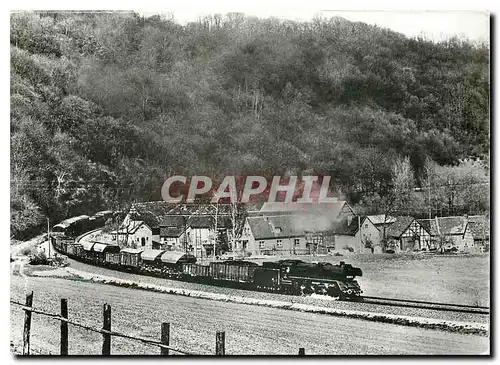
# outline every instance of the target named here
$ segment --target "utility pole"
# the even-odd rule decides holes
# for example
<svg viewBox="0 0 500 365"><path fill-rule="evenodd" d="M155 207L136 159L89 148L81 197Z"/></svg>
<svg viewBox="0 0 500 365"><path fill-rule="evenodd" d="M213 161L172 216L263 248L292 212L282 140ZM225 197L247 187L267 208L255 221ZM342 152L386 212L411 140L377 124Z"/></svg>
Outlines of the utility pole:
<svg viewBox="0 0 500 365"><path fill-rule="evenodd" d="M362 244L362 239L361 228L360 217L358 214L358 225L359 239L361 252L362 250L363 252L362 247L363 249Z"/></svg>
<svg viewBox="0 0 500 365"><path fill-rule="evenodd" d="M428 176L428 193L429 209L429 220L433 219L432 218L431 209L432 211L431 202L431 192L430 188L431 190L430 183L430 179Z"/></svg>
<svg viewBox="0 0 500 365"><path fill-rule="evenodd" d="M216 250L216 243L218 234L217 225L218 207L219 207L217 202L216 206L215 215L215 230L214 235L213 252L213 258L215 262Z"/></svg>
<svg viewBox="0 0 500 365"><path fill-rule="evenodd" d="M47 232L48 248L48 258L50 258L50 249L51 245L50 234L50 221L48 217L47 218Z"/></svg>

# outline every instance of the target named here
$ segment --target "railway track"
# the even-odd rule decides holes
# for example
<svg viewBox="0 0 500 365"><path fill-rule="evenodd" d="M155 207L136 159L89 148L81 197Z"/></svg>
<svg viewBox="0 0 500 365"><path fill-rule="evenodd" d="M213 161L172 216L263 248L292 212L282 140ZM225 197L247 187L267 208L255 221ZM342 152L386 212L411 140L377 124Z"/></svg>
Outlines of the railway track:
<svg viewBox="0 0 500 365"><path fill-rule="evenodd" d="M426 309L445 311L489 315L489 307L446 303L431 302L427 301L407 300L391 298L368 296L362 296L361 298L364 303L368 303L380 305L411 308Z"/></svg>

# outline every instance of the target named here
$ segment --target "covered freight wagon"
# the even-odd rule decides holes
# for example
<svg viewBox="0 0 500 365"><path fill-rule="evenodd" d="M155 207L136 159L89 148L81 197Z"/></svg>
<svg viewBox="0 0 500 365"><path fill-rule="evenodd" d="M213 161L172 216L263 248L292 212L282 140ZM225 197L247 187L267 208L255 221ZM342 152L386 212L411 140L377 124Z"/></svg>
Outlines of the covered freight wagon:
<svg viewBox="0 0 500 365"><path fill-rule="evenodd" d="M102 263L106 261L106 255L109 254L116 254L120 252L120 249L118 245L111 245L103 243L97 242L96 242L92 248L92 252L94 253L94 258L98 261L96 262ZM119 261L119 256L118 259Z"/></svg>
<svg viewBox="0 0 500 365"><path fill-rule="evenodd" d="M144 249L140 248L139 249L131 248L125 248L121 250L120 257L120 263L122 266L129 267L139 267L141 264L141 255L144 251Z"/></svg>

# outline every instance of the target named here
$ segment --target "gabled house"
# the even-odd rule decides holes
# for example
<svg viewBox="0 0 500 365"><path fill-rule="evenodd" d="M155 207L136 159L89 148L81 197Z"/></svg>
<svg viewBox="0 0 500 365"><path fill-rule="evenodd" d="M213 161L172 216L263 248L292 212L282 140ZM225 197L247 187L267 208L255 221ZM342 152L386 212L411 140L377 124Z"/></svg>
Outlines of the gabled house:
<svg viewBox="0 0 500 365"><path fill-rule="evenodd" d="M309 252L306 246L305 234L304 230L299 228L294 216L288 215L266 216L248 217L243 227L241 238L238 244L236 251L245 254L249 253L253 255L282 255L305 254Z"/></svg>
<svg viewBox="0 0 500 365"><path fill-rule="evenodd" d="M152 248L154 243L158 244L160 231L159 225L164 216L177 205L162 201L154 201L152 202L134 203L118 229L112 233L113 237L119 245L137 248Z"/></svg>
<svg viewBox="0 0 500 365"><path fill-rule="evenodd" d="M188 242L187 236L189 232L189 228L187 225L187 218L182 216L172 216L166 215L160 224L159 231L159 240L161 248L165 250L170 250L185 251L187 246Z"/></svg>
<svg viewBox="0 0 500 365"><path fill-rule="evenodd" d="M406 216L400 216L402 217L397 217L395 222L386 227L385 232L387 242L385 248L386 252L417 251L418 250L428 249L431 240L431 236L428 229L421 223L412 217Z"/></svg>
<svg viewBox="0 0 500 365"><path fill-rule="evenodd" d="M467 217L456 216L454 217L436 217L433 219L428 219L420 220L421 224L426 227L431 237L431 249L443 249L448 250L455 249L462 252L473 249L474 243L474 238L468 224Z"/></svg>

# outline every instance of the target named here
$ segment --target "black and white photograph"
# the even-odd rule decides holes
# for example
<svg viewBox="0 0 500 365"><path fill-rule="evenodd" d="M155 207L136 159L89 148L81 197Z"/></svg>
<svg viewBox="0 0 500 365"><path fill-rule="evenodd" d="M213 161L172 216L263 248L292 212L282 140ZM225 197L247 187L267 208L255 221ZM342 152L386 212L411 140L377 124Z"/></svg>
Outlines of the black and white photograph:
<svg viewBox="0 0 500 365"><path fill-rule="evenodd" d="M133 10L10 10L9 98L10 200L10 351L13 356L161 356L474 355L491 356L491 271L490 256L491 188L490 13L486 10L390 11L271 8L267 10L179 10L164 8L141 10Z"/></svg>

